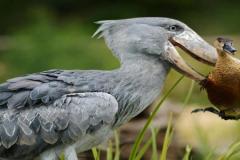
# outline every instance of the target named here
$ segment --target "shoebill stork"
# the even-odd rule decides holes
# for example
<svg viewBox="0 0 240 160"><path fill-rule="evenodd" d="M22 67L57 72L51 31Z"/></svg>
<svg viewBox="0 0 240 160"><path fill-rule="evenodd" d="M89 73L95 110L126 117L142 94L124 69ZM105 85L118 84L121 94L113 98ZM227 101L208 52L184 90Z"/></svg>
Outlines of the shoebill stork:
<svg viewBox="0 0 240 160"><path fill-rule="evenodd" d="M1 159L12 160L29 160L38 157L45 160L55 160L60 154L64 153L66 160L77 160L77 153L87 150L97 145L106 140L114 129L127 122L141 112L155 100L159 95L163 87L164 81L170 69L173 68L185 75L197 81L201 81L205 78L189 66L185 62L180 56L174 46L178 46L198 60L210 64L216 63L217 54L214 48L206 42L197 34L185 24L177 20L166 18L134 18L132 19L101 21L101 25L95 34L104 38L107 45L119 60L122 65L117 69L108 71L96 70L52 70L26 75L8 80L0 86L0 155Z"/></svg>

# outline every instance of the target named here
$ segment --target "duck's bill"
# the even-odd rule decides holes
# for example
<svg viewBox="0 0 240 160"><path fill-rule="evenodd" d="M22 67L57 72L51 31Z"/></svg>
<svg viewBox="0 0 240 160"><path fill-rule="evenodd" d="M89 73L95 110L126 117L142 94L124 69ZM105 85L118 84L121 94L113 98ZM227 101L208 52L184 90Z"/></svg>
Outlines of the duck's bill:
<svg viewBox="0 0 240 160"><path fill-rule="evenodd" d="M186 63L182 57L181 57L177 51L174 46L177 46L183 50L188 53L194 58L199 61L200 61L209 65L215 65L217 58L217 53L215 48L210 45L205 41L198 35L193 31L191 30L187 30L189 31L184 31L184 32L171 38L170 41L171 43L168 44L167 51L168 55L167 56L169 61L173 66L176 70L194 80L199 81L200 81L206 78L201 74L196 71Z"/></svg>
<svg viewBox="0 0 240 160"><path fill-rule="evenodd" d="M232 43L225 43L223 47L224 51L226 52L234 55L237 50L232 46Z"/></svg>

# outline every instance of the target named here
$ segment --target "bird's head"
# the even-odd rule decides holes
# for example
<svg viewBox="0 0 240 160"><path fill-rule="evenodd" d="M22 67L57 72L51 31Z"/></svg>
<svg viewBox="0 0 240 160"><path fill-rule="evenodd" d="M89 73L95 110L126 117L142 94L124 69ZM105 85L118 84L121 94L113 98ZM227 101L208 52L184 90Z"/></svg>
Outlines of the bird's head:
<svg viewBox="0 0 240 160"><path fill-rule="evenodd" d="M166 61L171 64L174 68L183 74L189 77L198 81L199 81L205 78L202 75L192 69L181 57L177 51L174 46L177 46L188 53L193 57L200 61L205 63L214 65L216 61L217 57L216 50L185 24L179 21L173 19L165 18L132 18L134 19L116 20L103 21L97 22L101 25L94 35L99 34L99 37L104 37L109 49L110 47L117 57L121 60L134 58L139 55L157 55L154 57L160 57L160 59Z"/></svg>
<svg viewBox="0 0 240 160"><path fill-rule="evenodd" d="M221 53L225 54L223 53L228 53L234 55L237 50L233 47L232 40L225 38L220 37L216 39L214 43L214 46L217 50L219 54Z"/></svg>

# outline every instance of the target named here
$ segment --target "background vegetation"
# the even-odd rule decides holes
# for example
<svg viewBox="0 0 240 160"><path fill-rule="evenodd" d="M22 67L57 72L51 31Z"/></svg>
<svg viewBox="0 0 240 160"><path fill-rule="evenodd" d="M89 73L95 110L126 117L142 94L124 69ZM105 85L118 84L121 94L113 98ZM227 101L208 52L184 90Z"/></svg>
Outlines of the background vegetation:
<svg viewBox="0 0 240 160"><path fill-rule="evenodd" d="M239 19L240 11L240 1L236 0L227 1L225 0L204 0L200 1L194 0L120 0L41 0L43 1L29 0L22 1L16 0L0 0L0 78L1 82L14 76L56 68L65 69L112 69L118 67L119 63L111 54L102 40L92 39L91 36L98 26L92 22L100 20L155 16L160 17L169 17L181 20L187 24L211 43L217 36L227 35L235 41L236 48L240 48L240 28L239 30L240 23ZM173 92L168 98L172 101L182 104L184 101L189 90L191 80L184 78L180 85L175 88ZM188 103L188 107L195 106L201 107L210 105L204 92L200 92L199 87L195 85ZM204 141L201 137L210 136L221 139L221 135L217 136L208 130L204 130L197 143L199 144L198 152L205 155L206 145ZM185 59L199 71L202 73L207 74L211 68L197 62L188 56L182 53ZM170 88L180 75L173 70L168 77L165 87L164 92ZM234 125L237 129L228 133L236 136L240 127L238 123L234 121ZM186 143L193 143L189 140L194 133L191 129L185 131L189 133ZM228 144L240 137L235 136ZM222 143L222 148L227 148L226 143ZM225 122L220 121L218 126ZM210 143L210 140L206 140L206 143ZM211 120L204 123L211 123ZM215 129L220 132L219 128Z"/></svg>

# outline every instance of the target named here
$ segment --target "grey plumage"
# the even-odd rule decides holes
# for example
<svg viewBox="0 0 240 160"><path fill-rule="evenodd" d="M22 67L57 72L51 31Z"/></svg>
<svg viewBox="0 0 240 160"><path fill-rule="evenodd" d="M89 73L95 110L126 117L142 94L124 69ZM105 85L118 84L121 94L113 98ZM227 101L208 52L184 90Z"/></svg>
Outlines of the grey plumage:
<svg viewBox="0 0 240 160"><path fill-rule="evenodd" d="M50 157L47 151L57 153L64 149L82 151L89 149L105 140L110 135L112 130L131 119L141 112L159 96L161 90L166 76L172 64L168 60L165 54L166 50L166 46L169 42L169 38L190 29L184 24L175 20L164 18L138 18L132 19L113 21L103 21L98 23L102 24L95 34L104 38L108 46L121 62L121 68L110 71L104 71L92 70L88 71L74 70L51 70L15 78L11 79L0 85L0 159L34 159L42 153L42 158ZM178 25L182 28L174 32L168 30L170 25ZM77 154L70 154L72 159Z"/></svg>
<svg viewBox="0 0 240 160"><path fill-rule="evenodd" d="M107 93L95 92L85 93L68 94L63 96L59 99L49 106L43 105L38 106L38 107L25 110L18 113L14 113L13 114L14 110L9 110L1 115L1 117L4 117L1 123L1 144L5 149L1 152L1 156L11 147L20 147L23 145L31 146L32 145L34 146L40 138L41 142L49 145L53 145L57 143L69 144L74 142L81 138L81 136L95 132L97 126L100 127L112 124L114 117L115 113L117 112L118 104L115 98ZM22 156L20 152L16 157L11 157L17 159ZM25 155L26 159L29 155ZM104 112L107 110L109 112ZM33 157L29 157L30 159Z"/></svg>

